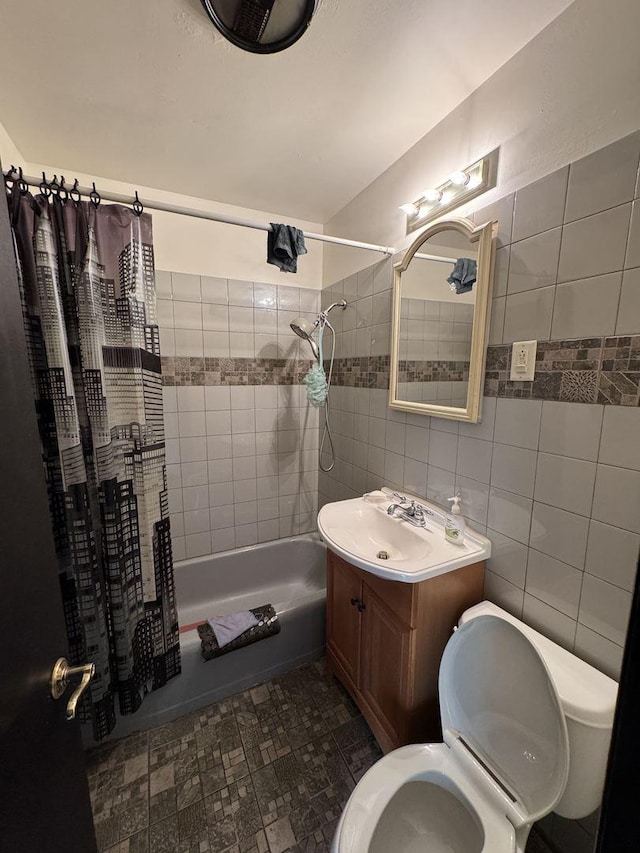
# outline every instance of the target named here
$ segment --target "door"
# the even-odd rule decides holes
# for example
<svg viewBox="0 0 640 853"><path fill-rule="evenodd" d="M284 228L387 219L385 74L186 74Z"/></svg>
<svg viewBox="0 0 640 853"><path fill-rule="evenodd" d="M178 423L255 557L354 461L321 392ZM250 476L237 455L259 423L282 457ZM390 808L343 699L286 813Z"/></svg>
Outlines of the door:
<svg viewBox="0 0 640 853"><path fill-rule="evenodd" d="M408 691L410 672L410 655L412 630L401 622L364 583L363 597L360 672L360 690L364 699L395 745L406 743L407 727L410 716L410 705Z"/></svg>
<svg viewBox="0 0 640 853"><path fill-rule="evenodd" d="M352 688L357 688L359 681L360 613L362 584L359 577L352 567L328 550L327 605L327 645L336 660L352 683Z"/></svg>
<svg viewBox="0 0 640 853"><path fill-rule="evenodd" d="M67 650L65 629L27 358L7 205L0 201L0 678L0 850L15 853L91 853L96 850L87 780L78 724L65 718L69 689L59 701L52 700L49 682L54 664Z"/></svg>

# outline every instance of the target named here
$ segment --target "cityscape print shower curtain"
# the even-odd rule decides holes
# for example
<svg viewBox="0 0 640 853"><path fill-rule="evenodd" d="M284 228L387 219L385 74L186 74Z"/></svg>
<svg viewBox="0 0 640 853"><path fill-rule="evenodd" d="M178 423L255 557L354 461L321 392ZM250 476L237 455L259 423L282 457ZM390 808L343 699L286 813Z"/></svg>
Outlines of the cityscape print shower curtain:
<svg viewBox="0 0 640 853"><path fill-rule="evenodd" d="M122 715L135 712L148 692L160 687L181 671L166 479L161 373L156 309L151 217L118 205L104 205L20 192L16 185L9 198L29 355L71 663L95 662L96 674L80 708L81 720L92 723L95 739L104 738L114 727L116 702Z"/></svg>

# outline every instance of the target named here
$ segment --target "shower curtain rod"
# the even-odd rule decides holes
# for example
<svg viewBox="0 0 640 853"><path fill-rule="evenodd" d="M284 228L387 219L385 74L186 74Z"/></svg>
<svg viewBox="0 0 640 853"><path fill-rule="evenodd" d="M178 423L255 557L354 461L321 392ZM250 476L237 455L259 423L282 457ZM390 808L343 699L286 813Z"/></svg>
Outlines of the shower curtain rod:
<svg viewBox="0 0 640 853"><path fill-rule="evenodd" d="M416 253L413 257L420 259L430 260L439 262L455 264L457 261L457 259L423 253Z"/></svg>
<svg viewBox="0 0 640 853"><path fill-rule="evenodd" d="M248 228L265 231L271 231L271 224L263 222L248 220L222 214L190 208L158 201L143 201L133 196L112 192L99 192L100 199L121 203L131 206L137 201L146 208ZM316 233L304 231L304 238L312 240L368 250L392 256L396 251L393 247L378 245ZM16 181L20 180L24 183L38 188L43 182L43 178L23 175L19 178L17 174L18 170L12 169L4 175L7 180ZM96 191L90 188L67 184L64 188L68 194L73 190L83 196L89 196Z"/></svg>

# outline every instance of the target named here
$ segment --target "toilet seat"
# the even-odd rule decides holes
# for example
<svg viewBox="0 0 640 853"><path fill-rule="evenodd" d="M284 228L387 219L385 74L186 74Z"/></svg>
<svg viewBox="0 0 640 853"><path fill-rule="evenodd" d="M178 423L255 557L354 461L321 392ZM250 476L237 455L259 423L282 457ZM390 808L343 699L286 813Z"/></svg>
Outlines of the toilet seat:
<svg viewBox="0 0 640 853"><path fill-rule="evenodd" d="M476 823L483 840L473 853L513 853L516 849L516 835L514 826L507 818L504 811L469 774L454 750L443 743L406 746L389 753L372 766L358 784L347 804L336 830L332 853L368 853L375 832L387 806L397 792L406 784L415 781L430 782L452 793ZM398 853L404 853L406 846L402 847L396 833L396 839L393 849Z"/></svg>
<svg viewBox="0 0 640 853"><path fill-rule="evenodd" d="M380 853L376 840L389 829L388 846L397 853L411 853L424 849L454 850L458 853L510 853L519 849L531 823L550 812L562 796L568 776L568 740L564 713L546 665L530 641L513 625L494 616L480 616L459 628L445 648L438 676L444 743L406 746L388 754L369 770L354 790L340 819L332 848L333 853ZM443 823L439 811L451 807L451 818ZM404 787L413 782L431 782L424 789ZM469 818L477 828L475 836Z"/></svg>

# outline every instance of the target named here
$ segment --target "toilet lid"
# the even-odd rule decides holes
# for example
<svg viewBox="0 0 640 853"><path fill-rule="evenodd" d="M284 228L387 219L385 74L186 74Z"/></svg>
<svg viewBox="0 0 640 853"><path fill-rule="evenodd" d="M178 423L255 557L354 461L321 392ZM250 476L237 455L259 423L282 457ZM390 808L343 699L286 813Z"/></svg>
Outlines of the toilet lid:
<svg viewBox="0 0 640 853"><path fill-rule="evenodd" d="M560 799L566 785L568 770L568 740L565 720L559 698L545 664L531 642L512 624L495 616L479 616L460 627L449 641L444 652L439 673L440 704L443 730L451 735L458 734L516 799L519 810L531 820L536 820L550 812Z"/></svg>

